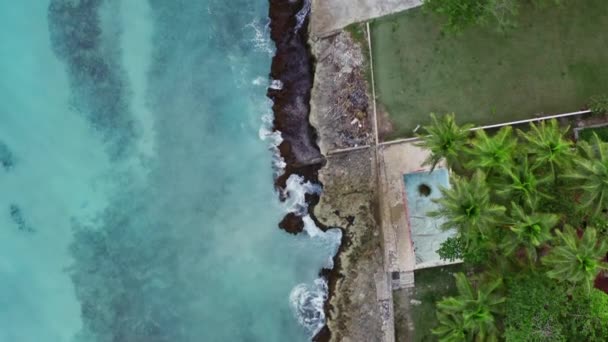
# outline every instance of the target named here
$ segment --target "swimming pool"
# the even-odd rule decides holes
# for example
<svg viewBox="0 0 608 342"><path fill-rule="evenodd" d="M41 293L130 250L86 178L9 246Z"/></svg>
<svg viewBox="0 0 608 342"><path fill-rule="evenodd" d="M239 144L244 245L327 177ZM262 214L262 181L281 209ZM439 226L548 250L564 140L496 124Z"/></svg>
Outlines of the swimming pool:
<svg viewBox="0 0 608 342"><path fill-rule="evenodd" d="M441 229L441 224L445 221L441 218L432 218L427 216L428 212L438 209L438 204L433 201L441 197L441 188L449 188L449 174L446 168L438 168L431 172L423 171L404 174L406 209L407 219L414 247L416 258L416 268L423 268L427 265L435 265L441 261L436 251L440 248L441 244L448 238L455 234L454 230L445 231Z"/></svg>

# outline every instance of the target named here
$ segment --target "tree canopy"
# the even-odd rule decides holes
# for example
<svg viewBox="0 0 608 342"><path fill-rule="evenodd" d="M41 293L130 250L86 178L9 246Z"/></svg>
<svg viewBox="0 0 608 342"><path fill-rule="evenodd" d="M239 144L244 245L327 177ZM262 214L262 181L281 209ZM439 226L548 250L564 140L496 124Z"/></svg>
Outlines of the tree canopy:
<svg viewBox="0 0 608 342"><path fill-rule="evenodd" d="M471 135L468 126L457 126L454 114L441 117L433 115L432 125L424 128L419 145L429 148L433 155L429 160L434 165L444 160L451 171L451 188L442 189L443 196L436 200L439 209L429 215L444 218L443 228L456 230L458 235L447 240L438 252L442 258L448 260L463 259L471 277L475 273L475 287L462 274L456 277L460 296L445 298L437 304L438 327L434 331L442 341L485 341L504 338L513 342L526 335L533 336L522 340L608 340L608 329L600 318L608 316L608 305L601 304L607 295L593 288L594 280L608 269L608 232L608 144L597 138L590 144L573 142L569 128L552 119L520 129L503 128L494 133L478 131ZM539 299L545 294L563 305L546 317L542 327L519 321L540 308L529 308L517 279L525 281L526 286L539 286ZM488 286L495 292L504 294L509 310L502 310L500 300L492 310L480 304L473 304ZM450 154L439 146L457 136L458 144L451 144ZM497 279L496 274L507 281L497 283L483 279ZM596 303L592 311L580 303L592 303ZM474 315L471 310L477 310L479 316Z"/></svg>

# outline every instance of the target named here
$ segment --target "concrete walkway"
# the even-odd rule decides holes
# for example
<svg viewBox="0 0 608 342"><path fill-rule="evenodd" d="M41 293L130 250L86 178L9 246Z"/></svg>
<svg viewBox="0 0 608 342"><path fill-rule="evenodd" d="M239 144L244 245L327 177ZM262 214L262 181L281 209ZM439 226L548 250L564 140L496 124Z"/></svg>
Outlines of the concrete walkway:
<svg viewBox="0 0 608 342"><path fill-rule="evenodd" d="M416 7L422 5L422 0L312 0L311 31L313 37L324 37L330 35L343 28L353 23L365 21L382 16Z"/></svg>
<svg viewBox="0 0 608 342"><path fill-rule="evenodd" d="M382 325L381 328L383 334L381 342L395 342L395 331L394 312L393 293L389 275L385 272L374 274L374 278L376 286L376 297L380 308Z"/></svg>

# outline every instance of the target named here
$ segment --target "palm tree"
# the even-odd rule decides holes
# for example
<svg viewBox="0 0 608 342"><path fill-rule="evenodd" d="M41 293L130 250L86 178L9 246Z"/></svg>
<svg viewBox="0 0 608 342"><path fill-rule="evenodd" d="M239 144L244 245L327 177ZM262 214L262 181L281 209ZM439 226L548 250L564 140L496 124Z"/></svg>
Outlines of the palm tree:
<svg viewBox="0 0 608 342"><path fill-rule="evenodd" d="M573 188L582 190L583 196L583 207L588 207L594 205L596 214L601 210L606 209L608 205L608 144L602 142L595 133L592 145L584 141L578 143L582 158L577 159L576 167L570 172L564 175L564 179L576 182Z"/></svg>
<svg viewBox="0 0 608 342"><path fill-rule="evenodd" d="M433 334L438 335L440 341L444 342L453 341L497 341L499 332L496 326L495 315L501 313L501 304L505 301L505 297L502 297L496 294L496 290L502 285L502 279L498 278L482 284L475 290L467 278L462 272L455 275L458 293L458 297L451 297L443 298L437 305L437 315L439 322L439 326L432 330Z"/></svg>
<svg viewBox="0 0 608 342"><path fill-rule="evenodd" d="M529 132L525 132L518 130L519 135L528 142L529 149L529 153L534 156L534 167L550 167L552 178L556 180L556 169L565 169L570 163L574 157L572 150L572 142L568 141L565 136L570 127L561 130L558 123L554 118L548 121L541 121L539 125L531 123Z"/></svg>
<svg viewBox="0 0 608 342"><path fill-rule="evenodd" d="M442 159L445 159L449 167L459 167L462 153L466 146L470 134L469 130L473 125L458 126L455 121L455 113L443 115L439 120L434 113L430 113L432 124L429 126L424 126L424 130L426 131L426 135L419 135L421 141L415 145L421 147L431 150L431 155L425 160L423 165L431 165L432 171Z"/></svg>
<svg viewBox="0 0 608 342"><path fill-rule="evenodd" d="M542 260L545 265L549 267L548 276L555 279L576 284L581 284L588 290L590 290L594 280L598 273L602 270L608 269L608 264L602 261L608 250L608 244L605 239L599 237L595 228L587 227L580 238L575 229L568 225L566 225L563 232L558 230L556 232L560 244L553 248L549 254Z"/></svg>
<svg viewBox="0 0 608 342"><path fill-rule="evenodd" d="M436 314L438 321L438 327L432 329L432 333L439 336L439 341L444 342L460 342L466 340L466 330L464 326L464 320L463 315L455 315L440 311L437 311Z"/></svg>
<svg viewBox="0 0 608 342"><path fill-rule="evenodd" d="M465 248L468 249L478 241L483 241L492 234L492 230L500 221L505 211L504 207L496 205L490 202L490 190L485 181L485 174L481 171L477 171L470 180L458 177L453 177L451 182L453 187L447 189L443 187L442 192L443 196L436 201L439 205L439 209L428 214L429 216L436 217L441 217L445 220L442 225L442 229L457 229L462 238L465 240Z"/></svg>
<svg viewBox="0 0 608 342"><path fill-rule="evenodd" d="M513 158L517 144L517 140L513 136L511 126L505 126L499 130L494 136L488 136L484 130L476 130L476 137L472 143L472 147L469 151L470 157L470 162L466 165L470 169L482 169L488 174L492 174L492 172L506 170L510 169L513 163Z"/></svg>
<svg viewBox="0 0 608 342"><path fill-rule="evenodd" d="M523 248L531 262L537 261L537 248L552 238L551 229L555 227L559 220L559 215L539 213L526 214L522 208L512 203L511 216L513 221L509 228L511 233L506 236L502 243L502 247L507 255L512 255L518 248Z"/></svg>
<svg viewBox="0 0 608 342"><path fill-rule="evenodd" d="M540 187L549 183L551 180L551 175L537 176L534 168L530 167L527 156L523 156L519 161L521 164L505 171L507 175L507 182L496 189L496 194L506 200L514 201L520 205L524 206L529 209L535 210L540 199L551 199L551 196L541 191Z"/></svg>

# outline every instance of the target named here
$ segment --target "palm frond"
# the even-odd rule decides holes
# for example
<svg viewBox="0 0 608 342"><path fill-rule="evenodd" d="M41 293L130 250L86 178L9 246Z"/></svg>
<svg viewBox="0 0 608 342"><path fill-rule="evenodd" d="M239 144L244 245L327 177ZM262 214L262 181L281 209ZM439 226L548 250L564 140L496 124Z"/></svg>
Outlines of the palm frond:
<svg viewBox="0 0 608 342"><path fill-rule="evenodd" d="M546 274L551 278L584 286L586 289L590 289L593 281L600 271L607 268L607 264L602 261L608 251L608 243L604 238L599 237L595 228L588 227L583 233L582 237L579 238L577 231L569 225L564 227L564 231L555 231L559 239L559 244L553 248L549 254L542 261L549 269Z"/></svg>
<svg viewBox="0 0 608 342"><path fill-rule="evenodd" d="M466 125L460 126L456 124L454 113L447 114L439 118L433 113L431 113L431 125L422 127L425 133L417 136L422 140L415 145L431 150L431 155L424 161L423 165L430 165L432 171L440 161L445 159L449 167L453 167L459 165L462 154L466 147L470 133L469 130L473 125Z"/></svg>
<svg viewBox="0 0 608 342"><path fill-rule="evenodd" d="M572 160L574 156L572 149L573 143L565 138L569 127L564 128L560 128L558 122L554 119L547 121L541 121L539 125L531 123L529 132L524 132L518 129L518 133L528 144L528 152L533 156L534 162L533 167L548 168L553 178L556 178L558 170L565 170Z"/></svg>

